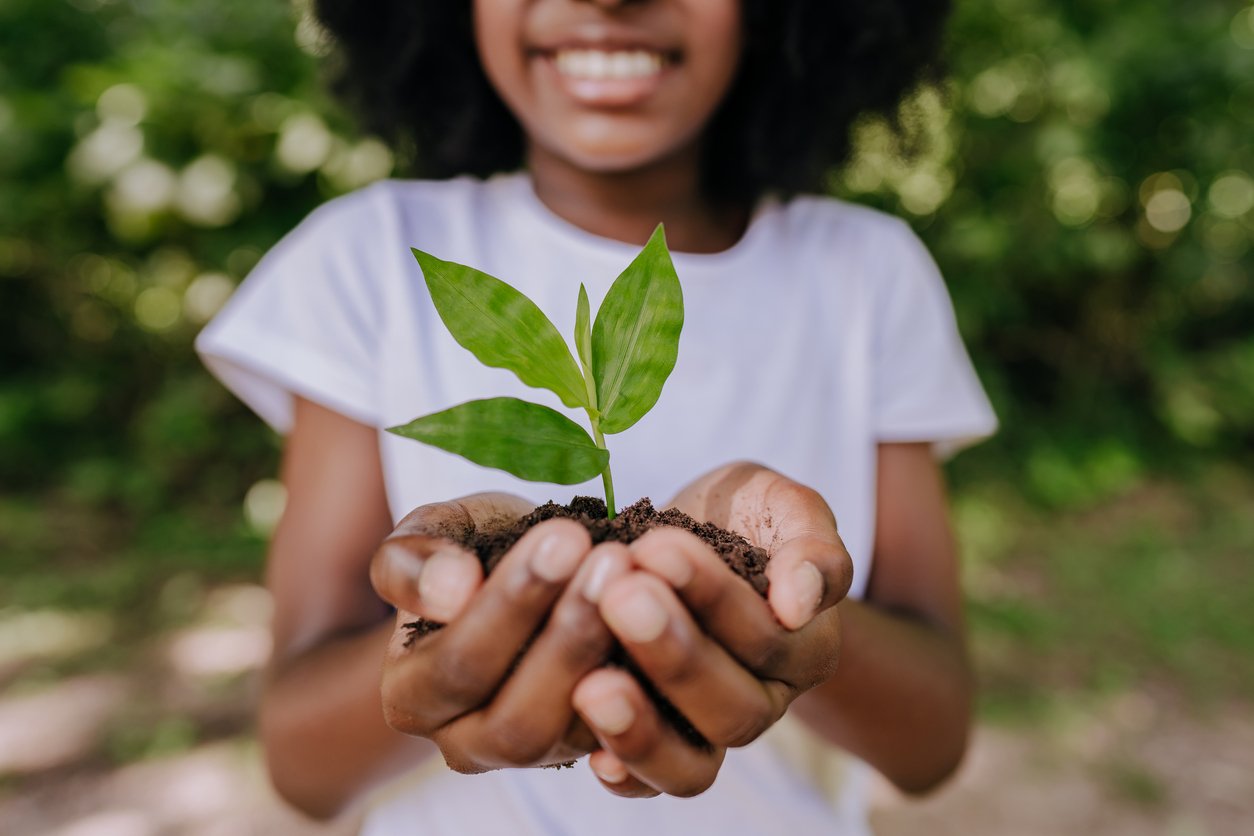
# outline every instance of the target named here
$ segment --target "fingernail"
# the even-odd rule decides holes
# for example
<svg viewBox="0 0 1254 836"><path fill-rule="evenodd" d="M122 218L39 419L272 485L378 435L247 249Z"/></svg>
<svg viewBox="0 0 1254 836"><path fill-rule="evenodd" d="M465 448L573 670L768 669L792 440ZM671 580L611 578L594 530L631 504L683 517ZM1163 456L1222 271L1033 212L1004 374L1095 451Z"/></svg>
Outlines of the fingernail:
<svg viewBox="0 0 1254 836"><path fill-rule="evenodd" d="M389 571L412 582L416 587L419 582L425 561L419 558L408 549L397 543L391 543L384 546L384 555Z"/></svg>
<svg viewBox="0 0 1254 836"><path fill-rule="evenodd" d="M622 638L635 643L643 643L655 640L665 631L668 618L666 610L653 594L642 588L632 592L607 609L604 615L612 630Z"/></svg>
<svg viewBox="0 0 1254 836"><path fill-rule="evenodd" d="M635 710L627 699L619 695L613 695L594 702L585 708L584 713L587 720L598 730L609 735L618 735L628 730L635 720Z"/></svg>
<svg viewBox="0 0 1254 836"><path fill-rule="evenodd" d="M796 626L800 627L809 622L815 615L823 595L824 582L821 573L813 563L806 561L793 570L795 599L800 620Z"/></svg>
<svg viewBox="0 0 1254 836"><path fill-rule="evenodd" d="M615 563L614 555L608 553L601 553L593 558L593 562L583 589L583 595L590 602L594 604L599 602L606 586L611 577Z"/></svg>
<svg viewBox="0 0 1254 836"><path fill-rule="evenodd" d="M620 762L615 760L608 764L604 764L598 768L594 768L594 771L600 779L608 783L615 784L621 783L627 779L628 773L624 765Z"/></svg>
<svg viewBox="0 0 1254 836"><path fill-rule="evenodd" d="M462 564L464 558L453 553L437 551L426 562L419 580L419 592L425 613L436 619L450 620L458 614L473 591L475 580Z"/></svg>
<svg viewBox="0 0 1254 836"><path fill-rule="evenodd" d="M569 579L577 567L582 556L582 550L577 548L556 532L550 532L542 537L536 545L530 565L533 572L541 578L552 583L562 582Z"/></svg>

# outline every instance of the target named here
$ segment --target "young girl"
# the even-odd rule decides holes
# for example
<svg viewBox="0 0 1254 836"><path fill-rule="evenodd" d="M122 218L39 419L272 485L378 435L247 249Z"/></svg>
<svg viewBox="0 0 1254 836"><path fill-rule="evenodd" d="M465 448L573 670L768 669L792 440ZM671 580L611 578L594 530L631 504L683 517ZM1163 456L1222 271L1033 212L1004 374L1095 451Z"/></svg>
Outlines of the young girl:
<svg viewBox="0 0 1254 836"><path fill-rule="evenodd" d="M276 603L275 654L260 708L260 730L275 786L298 808L326 817L398 774L367 816L366 833L865 833L866 763L910 793L932 789L957 767L967 738L972 690L964 643L956 564L936 452L988 435L996 423L957 334L950 304L935 266L904 222L829 198L803 197L844 154L850 120L868 110L889 111L934 53L946 4L938 0L843 4L733 0L475 0L474 4L322 1L318 9L342 47L344 83L380 129L412 149L426 170L453 179L385 182L324 205L272 251L197 343L211 370L287 437L282 473L289 500L269 556L268 582ZM485 368L455 343L435 314L410 246L487 271L519 287L570 334L581 280L595 305L661 220L684 288L686 319L677 366L653 412L612 444L619 498L651 496L743 533L773 553L765 602L690 535L660 529L631 545L591 546L581 526L555 520L532 529L488 578L452 538L471 524L493 526L548 498L570 498L379 430L472 398L513 395L561 407L500 369ZM713 745L703 750L680 739L629 674L601 666L613 641ZM402 624L420 615L449 625L406 648ZM587 756L577 770L527 769Z"/></svg>

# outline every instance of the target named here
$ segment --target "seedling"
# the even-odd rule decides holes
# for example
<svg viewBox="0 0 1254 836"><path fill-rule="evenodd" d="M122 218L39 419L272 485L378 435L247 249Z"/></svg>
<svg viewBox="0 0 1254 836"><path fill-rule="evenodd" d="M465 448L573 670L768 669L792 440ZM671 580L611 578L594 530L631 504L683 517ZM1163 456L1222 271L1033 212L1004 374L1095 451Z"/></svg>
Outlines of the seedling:
<svg viewBox="0 0 1254 836"><path fill-rule="evenodd" d="M414 248L436 310L456 341L486 365L511 370L525 385L552 390L568 408L585 410L592 433L550 407L508 397L473 400L388 429L529 481L576 484L601 474L609 519L616 515L609 453L604 437L622 432L640 420L655 404L676 362L683 319L682 291L666 245L663 228L660 224L642 250L610 287L592 324L586 288L580 284L574 335L578 362L554 325L530 299L506 283L473 268L442 260Z"/></svg>

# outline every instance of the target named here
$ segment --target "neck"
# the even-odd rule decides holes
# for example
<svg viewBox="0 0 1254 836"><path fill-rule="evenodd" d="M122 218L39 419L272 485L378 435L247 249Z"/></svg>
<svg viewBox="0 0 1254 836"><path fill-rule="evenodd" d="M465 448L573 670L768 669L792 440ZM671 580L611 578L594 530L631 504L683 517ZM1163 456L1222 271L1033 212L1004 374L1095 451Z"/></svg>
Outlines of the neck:
<svg viewBox="0 0 1254 836"><path fill-rule="evenodd" d="M748 212L743 206L720 206L703 197L700 186L700 171L695 150L661 160L646 167L625 172L590 172L557 157L532 143L526 157L537 197L555 214L574 225L596 235L643 246L659 222L665 223L668 245L674 252L711 253L728 249L738 241L747 226Z"/></svg>

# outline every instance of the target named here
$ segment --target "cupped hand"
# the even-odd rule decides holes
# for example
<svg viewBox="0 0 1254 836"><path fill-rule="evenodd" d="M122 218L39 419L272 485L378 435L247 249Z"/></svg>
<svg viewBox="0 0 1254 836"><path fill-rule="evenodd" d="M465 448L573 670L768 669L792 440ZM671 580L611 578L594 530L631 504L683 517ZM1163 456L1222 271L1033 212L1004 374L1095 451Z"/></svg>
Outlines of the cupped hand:
<svg viewBox="0 0 1254 836"><path fill-rule="evenodd" d="M422 507L407 516L374 556L370 577L379 595L397 608L397 625L386 655L382 680L383 711L390 726L402 732L433 739L451 768L466 773L505 767L549 765L569 761L593 750L597 742L572 709L574 688L580 679L605 661L614 640L597 611L596 602L607 584L630 571L630 558L624 545L605 544L592 548L586 529L572 520L544 521L527 532L484 580L478 559L459 544L472 532L507 526L532 508L529 502L507 494L483 494ZM447 624L444 628L413 640L404 625L419 616Z"/></svg>
<svg viewBox="0 0 1254 836"><path fill-rule="evenodd" d="M653 529L628 547L634 569L607 584L598 606L603 619L646 677L712 745L704 751L690 745L662 720L638 683L623 671L600 669L584 677L574 691L574 704L604 747L589 762L607 789L622 796L695 795L712 785L728 748L746 745L777 721L796 697L828 679L835 671L841 642L836 604L846 596L852 577L852 563L839 537L831 510L816 492L758 464L738 463L712 472L685 488L671 504L689 515L738 533L769 552L767 600L730 570L709 546L688 532L672 528Z"/></svg>

